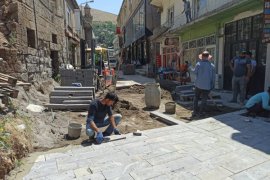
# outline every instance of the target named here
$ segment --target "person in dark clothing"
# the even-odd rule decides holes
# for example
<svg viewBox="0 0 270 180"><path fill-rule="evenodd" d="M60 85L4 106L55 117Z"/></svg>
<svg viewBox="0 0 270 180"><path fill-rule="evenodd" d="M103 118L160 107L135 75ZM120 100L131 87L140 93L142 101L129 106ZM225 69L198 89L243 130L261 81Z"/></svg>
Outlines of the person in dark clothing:
<svg viewBox="0 0 270 180"><path fill-rule="evenodd" d="M120 135L120 131L117 128L117 126L121 120L122 116L118 114L113 115L112 110L112 106L116 103L117 103L118 99L117 95L113 93L107 93L105 97L104 98L100 100L98 99L91 102L89 108L86 123L86 133L89 137L90 139L94 139L96 132L96 142L99 144L103 142L104 138L104 136L110 136L114 131L114 134L119 135ZM107 126L109 127L103 132L101 132L99 128Z"/></svg>
<svg viewBox="0 0 270 180"><path fill-rule="evenodd" d="M232 85L233 96L231 101L229 102L234 103L236 103L238 94L240 94L240 105L244 105L244 103L246 92L246 86L249 79L251 75L251 60L247 59L246 58L246 51L242 51L239 57L236 57L231 60L230 67L233 72Z"/></svg>
<svg viewBox="0 0 270 180"><path fill-rule="evenodd" d="M249 60L250 60L251 64L251 72L250 77L247 83L246 92L246 99L247 99L253 95L255 94L253 89L255 88L253 87L256 83L256 79L255 79L254 75L256 71L256 68L257 64L256 60L252 58L252 52L248 51L246 54L246 59Z"/></svg>
<svg viewBox="0 0 270 180"><path fill-rule="evenodd" d="M191 20L192 22L191 13L191 6L189 1L187 0L183 0L184 5L184 9L182 13L182 15L185 11L186 18L186 22L189 23Z"/></svg>

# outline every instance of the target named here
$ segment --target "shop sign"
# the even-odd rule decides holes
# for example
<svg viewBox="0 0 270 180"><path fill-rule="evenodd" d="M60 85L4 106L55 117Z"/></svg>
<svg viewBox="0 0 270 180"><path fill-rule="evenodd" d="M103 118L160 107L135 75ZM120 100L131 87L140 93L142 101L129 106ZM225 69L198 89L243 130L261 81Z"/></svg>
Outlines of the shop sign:
<svg viewBox="0 0 270 180"><path fill-rule="evenodd" d="M270 43L270 0L264 0L264 22L263 37L263 43Z"/></svg>

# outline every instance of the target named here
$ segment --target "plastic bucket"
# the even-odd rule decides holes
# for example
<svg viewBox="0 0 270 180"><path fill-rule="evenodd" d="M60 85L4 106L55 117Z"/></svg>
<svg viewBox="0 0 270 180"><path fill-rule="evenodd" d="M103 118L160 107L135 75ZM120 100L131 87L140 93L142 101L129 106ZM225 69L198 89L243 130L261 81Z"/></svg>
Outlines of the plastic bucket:
<svg viewBox="0 0 270 180"><path fill-rule="evenodd" d="M175 102L167 102L165 105L165 113L171 114L175 114L176 110L176 106Z"/></svg>
<svg viewBox="0 0 270 180"><path fill-rule="evenodd" d="M68 127L68 136L69 138L73 138L75 139L80 137L82 128L82 125L77 123L70 123Z"/></svg>

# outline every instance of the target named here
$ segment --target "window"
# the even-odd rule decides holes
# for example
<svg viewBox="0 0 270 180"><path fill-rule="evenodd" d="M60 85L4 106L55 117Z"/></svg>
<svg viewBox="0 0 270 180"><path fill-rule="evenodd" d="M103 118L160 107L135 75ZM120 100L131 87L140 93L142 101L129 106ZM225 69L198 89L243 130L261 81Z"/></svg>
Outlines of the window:
<svg viewBox="0 0 270 180"><path fill-rule="evenodd" d="M169 7L167 17L169 27L170 25L171 27L174 23L174 6L170 8Z"/></svg>
<svg viewBox="0 0 270 180"><path fill-rule="evenodd" d="M252 21L251 17L247 18L246 18L238 21L238 37L239 39L237 40L245 40L250 39L251 35L251 19Z"/></svg>
<svg viewBox="0 0 270 180"><path fill-rule="evenodd" d="M57 35L56 34L52 34L52 43L58 44L57 43Z"/></svg>
<svg viewBox="0 0 270 180"><path fill-rule="evenodd" d="M28 47L35 48L36 48L36 43L35 40L36 42L35 31L34 30L27 28L27 39Z"/></svg>
<svg viewBox="0 0 270 180"><path fill-rule="evenodd" d="M196 48L196 40L192 40L194 41L190 41L189 44L189 48Z"/></svg>
<svg viewBox="0 0 270 180"><path fill-rule="evenodd" d="M182 46L184 50L189 48L188 43L189 42L184 42L182 45Z"/></svg>
<svg viewBox="0 0 270 180"><path fill-rule="evenodd" d="M211 35L213 36L206 37L205 42L206 45L211 45L216 44L216 36L215 35Z"/></svg>
<svg viewBox="0 0 270 180"><path fill-rule="evenodd" d="M71 8L69 7L67 7L67 11L66 14L67 12L66 16L68 16L66 18L68 19L66 21L68 22L66 22L68 26L72 27L72 26L71 22L72 24L71 16Z"/></svg>
<svg viewBox="0 0 270 180"><path fill-rule="evenodd" d="M252 34L252 38L260 38L262 35L263 22L262 24L263 20L263 17L260 13L260 15L254 16L253 19L253 27Z"/></svg>
<svg viewBox="0 0 270 180"><path fill-rule="evenodd" d="M203 47L205 44L205 38L200 38L202 39L198 39L197 42L197 47Z"/></svg>

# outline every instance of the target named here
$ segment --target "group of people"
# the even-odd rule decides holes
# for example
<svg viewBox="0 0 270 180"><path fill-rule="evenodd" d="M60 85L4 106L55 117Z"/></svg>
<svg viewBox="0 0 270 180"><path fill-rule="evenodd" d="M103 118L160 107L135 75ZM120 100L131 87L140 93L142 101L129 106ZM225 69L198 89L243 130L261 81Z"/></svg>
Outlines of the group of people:
<svg viewBox="0 0 270 180"><path fill-rule="evenodd" d="M241 51L239 56L233 58L230 62L230 67L233 73L232 84L232 89L233 95L231 103L237 103L238 94L240 94L239 103L245 106L248 112L247 115L255 116L259 114L263 116L269 117L270 113L270 97L269 99L270 91L270 86L267 92L262 92L255 95L250 98L249 99L245 105L245 98L247 98L246 93L249 91L251 83L254 79L253 75L254 75L256 68L256 61L252 59L252 53L249 51ZM192 117L200 117L205 115L205 110L208 97L211 90L214 89L215 79L215 68L214 64L210 62L210 55L208 51L204 51L200 56L200 61L199 59L196 65L194 71L196 77L195 82L195 95L193 103L193 110ZM201 101L200 107L198 104L200 97Z"/></svg>
<svg viewBox="0 0 270 180"><path fill-rule="evenodd" d="M112 106L118 102L118 96L114 93L109 92L104 98L95 100L91 102L88 113L86 123L86 133L90 139L95 139L98 144L102 143L105 136L109 136L113 133L117 135L121 134L117 127L117 126L121 120L122 116L118 114L113 115L112 110ZM209 96L210 91L214 89L216 73L215 67L211 60L211 56L208 51L204 51L199 57L200 57L194 69L193 70L196 77L195 82L195 95L193 103L193 110L192 117L201 117L205 115L207 104L207 100ZM233 96L231 102L237 102L237 95L240 94L240 104L244 104L245 97L246 91L246 86L249 81L254 73L255 69L255 62L251 59L252 53L250 52L242 51L239 57L236 57L231 60L230 65L233 72L232 85L233 92ZM249 99L245 105L247 110L247 114L251 116L255 116L258 114L269 117L270 113L270 88L269 86L268 91L259 93L253 96ZM106 126L109 127L103 132L99 129ZM201 103L199 107L199 100L201 97Z"/></svg>

